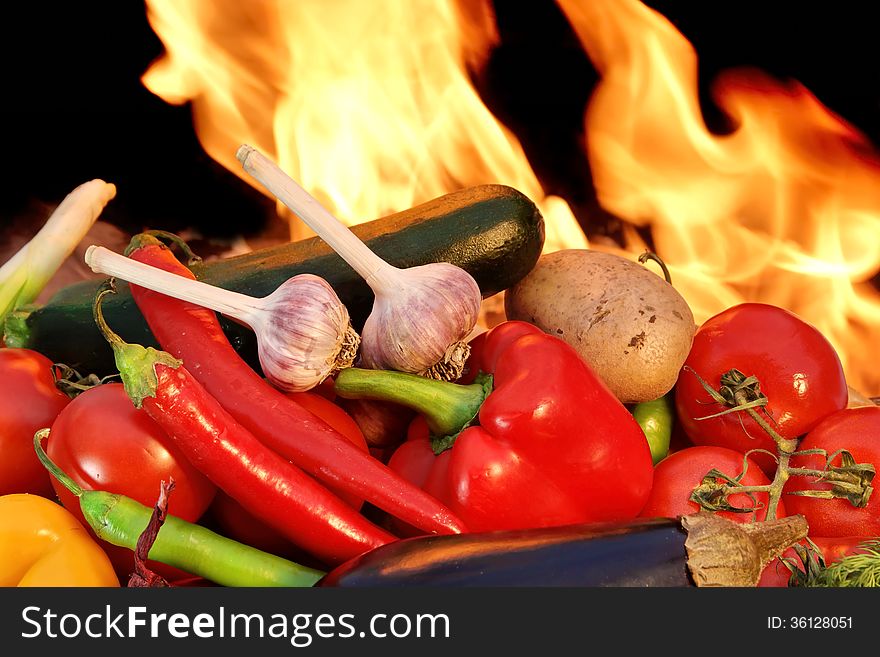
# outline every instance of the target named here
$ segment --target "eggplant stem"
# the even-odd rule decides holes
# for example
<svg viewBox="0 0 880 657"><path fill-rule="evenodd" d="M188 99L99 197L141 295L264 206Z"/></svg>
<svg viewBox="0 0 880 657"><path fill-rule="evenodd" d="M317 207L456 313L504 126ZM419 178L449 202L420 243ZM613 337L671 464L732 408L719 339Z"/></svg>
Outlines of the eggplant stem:
<svg viewBox="0 0 880 657"><path fill-rule="evenodd" d="M688 557L688 568L697 586L720 586L753 587L757 585L764 567L786 549L807 536L808 526L804 516L796 515L776 520L747 524L734 522L710 513L702 512L681 517L681 523L688 535L685 544Z"/></svg>

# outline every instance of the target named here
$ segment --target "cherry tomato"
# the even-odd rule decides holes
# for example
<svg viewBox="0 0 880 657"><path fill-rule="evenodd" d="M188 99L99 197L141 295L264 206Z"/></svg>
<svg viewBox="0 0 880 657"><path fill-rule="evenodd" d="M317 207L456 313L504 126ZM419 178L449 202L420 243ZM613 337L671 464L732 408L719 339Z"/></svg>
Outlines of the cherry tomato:
<svg viewBox="0 0 880 657"><path fill-rule="evenodd" d="M332 377L328 377L322 382L307 393L285 393L297 400L296 394L305 394L311 396L318 395L332 402L336 400L336 395L334 385L334 381Z"/></svg>
<svg viewBox="0 0 880 657"><path fill-rule="evenodd" d="M169 513L191 522L197 521L209 506L216 492L215 486L190 463L161 428L143 411L135 408L120 383L106 383L81 393L60 413L53 424L46 447L48 456L83 488L123 494L151 508L158 498L160 482L174 477L175 487L169 498ZM133 566L132 550L102 543L122 578L130 573ZM62 504L85 524L77 498L54 479L53 485ZM172 571L156 567L164 575Z"/></svg>
<svg viewBox="0 0 880 657"><path fill-rule="evenodd" d="M880 470L880 406L845 409L827 417L806 436L798 447L799 451L814 449L824 449L829 456L841 449L849 451L857 463L869 463ZM790 495L786 496L786 503L791 513L799 513L805 516L812 532L826 537L849 536L880 537L880 496L875 489L866 506L858 509L845 499L822 499ZM818 483L813 479L799 476L790 478L785 489L787 493L799 490L827 490L832 486L827 483ZM822 470L826 460L820 455L794 456L791 461L792 467ZM841 465L841 459L838 455L831 465Z"/></svg>
<svg viewBox="0 0 880 657"><path fill-rule="evenodd" d="M654 470L654 480L651 494L640 515L644 517L675 517L697 513L701 508L688 498L708 472L714 468L731 477L736 477L743 470L744 454L726 448L709 446L696 446L677 451L658 463ZM756 514L727 511L718 511L718 515L737 522L751 522L754 516L759 522L766 518L767 493L755 493L755 500L761 507ZM749 457L746 474L740 482L745 486L765 486L771 482L753 460ZM729 501L734 507L749 508L755 505L752 500L745 492L730 496ZM781 500L777 508L777 517L784 517L787 511Z"/></svg>
<svg viewBox="0 0 880 657"><path fill-rule="evenodd" d="M306 555L295 548L290 541L243 509L240 504L220 490L211 508L211 514L218 526L218 531L229 537L267 552L303 562L307 559ZM367 444L357 424L346 412L327 398L325 394L312 392L287 393L287 396L322 419L360 448L367 452ZM353 508L360 508L363 502L348 495L343 497Z"/></svg>
<svg viewBox="0 0 880 657"><path fill-rule="evenodd" d="M746 303L728 309L706 321L695 334L693 345L676 385L676 405L680 422L694 444L723 446L741 452L759 448L776 454L776 445L770 436L745 412L737 412L710 419L699 419L727 409L714 401L701 385L694 372L717 390L723 374L735 368L747 377L755 375L760 383L760 390L769 400L763 410L758 410L781 437L794 439L809 431L826 416L846 406L848 395L842 365L831 344L819 331L789 311L768 304ZM775 468L775 463L769 455L757 453L752 457L769 475Z"/></svg>
<svg viewBox="0 0 880 657"><path fill-rule="evenodd" d="M421 415L417 415L408 426L406 440L394 450L388 460L388 465L405 479L420 487L433 493L429 486L429 481L436 458L449 458L433 454L430 444L430 431L426 419ZM425 532L396 518L388 518L388 523L393 533L404 538L424 535Z"/></svg>
<svg viewBox="0 0 880 657"><path fill-rule="evenodd" d="M821 551L826 565L836 562L846 556L861 552L859 546L867 539L863 537L839 537L835 538L821 537L811 537L811 539ZM778 559L774 559L763 571L758 586L763 587L788 587L791 571ZM788 549L783 553L782 558L793 559L793 564L801 568L803 567L793 547Z"/></svg>
<svg viewBox="0 0 880 657"><path fill-rule="evenodd" d="M415 411L395 403L369 399L346 399L341 398L338 402L357 424L373 454L374 449L391 451L404 440L409 423L416 414Z"/></svg>
<svg viewBox="0 0 880 657"><path fill-rule="evenodd" d="M326 394L310 392L302 392L298 393L290 393L286 395L298 404L316 415L347 438L354 444L367 452L367 444L361 431L354 419L344 410L328 398Z"/></svg>
<svg viewBox="0 0 880 657"><path fill-rule="evenodd" d="M53 499L54 494L49 474L36 457L33 439L36 431L51 426L56 417L70 402L70 398L56 388L52 372L54 363L40 353L28 349L0 348L0 495L19 493L32 493Z"/></svg>
<svg viewBox="0 0 880 657"><path fill-rule="evenodd" d="M470 353L460 377L456 382L465 385L472 383L480 371L480 364L487 336L487 332L484 331L473 338L467 343L470 348Z"/></svg>
<svg viewBox="0 0 880 657"><path fill-rule="evenodd" d="M285 537L272 528L250 514L237 502L221 490L219 490L210 508L209 514L211 522L216 525L216 532L245 544L273 554L287 558L295 561L298 554L297 548Z"/></svg>

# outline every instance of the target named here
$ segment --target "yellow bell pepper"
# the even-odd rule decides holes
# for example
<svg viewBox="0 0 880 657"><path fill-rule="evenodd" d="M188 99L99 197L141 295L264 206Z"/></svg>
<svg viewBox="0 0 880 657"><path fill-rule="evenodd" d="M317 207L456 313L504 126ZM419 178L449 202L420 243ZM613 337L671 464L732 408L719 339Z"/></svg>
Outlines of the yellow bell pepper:
<svg viewBox="0 0 880 657"><path fill-rule="evenodd" d="M119 587L119 582L109 558L78 520L66 509L46 498L29 494L11 494L0 497L0 586L87 587Z"/></svg>

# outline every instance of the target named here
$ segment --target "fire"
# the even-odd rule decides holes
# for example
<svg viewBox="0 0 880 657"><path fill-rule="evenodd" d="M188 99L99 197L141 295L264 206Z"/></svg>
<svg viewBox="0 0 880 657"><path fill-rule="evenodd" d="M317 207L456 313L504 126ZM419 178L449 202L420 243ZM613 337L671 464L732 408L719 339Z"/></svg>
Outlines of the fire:
<svg viewBox="0 0 880 657"><path fill-rule="evenodd" d="M698 322L740 301L760 301L787 307L817 326L839 350L850 384L867 394L880 395L880 376L869 361L880 339L880 296L869 282L880 266L880 161L868 141L798 84L774 81L758 72L731 72L716 82L716 102L736 124L730 135L714 135L705 127L698 102L697 57L690 44L666 19L635 0L557 0L602 77L585 115L587 153L601 205L634 225L650 225L655 249L671 268L675 284L691 305ZM488 0L467 3L450 0L302 1L216 2L147 0L149 19L168 52L144 74L144 85L170 103L191 102L197 133L207 153L250 183L233 156L240 143L249 143L277 160L281 166L346 222L353 224L403 209L465 186L495 182L515 187L537 202L548 224L546 250L587 247L587 241L565 200L544 193L517 140L486 108L470 80L469 71L479 67L497 38ZM633 229L622 252L634 258L646 247ZM308 234L301 222L292 220L291 239Z"/></svg>
<svg viewBox="0 0 880 657"><path fill-rule="evenodd" d="M756 71L730 72L715 82L715 102L736 124L730 135L712 135L703 122L698 100L697 56L689 42L664 18L635 0L558 0L602 78L585 115L589 159L601 205L635 225L650 224L655 247L672 271L674 283L691 305L698 323L738 302L755 301L784 306L813 324L830 340L840 354L850 385L866 393L880 394L880 374L871 362L880 341L880 296L869 281L880 268L880 160L864 136L826 108L800 84L777 82ZM626 248L637 253L645 248L633 230Z"/></svg>
<svg viewBox="0 0 880 657"><path fill-rule="evenodd" d="M567 203L545 195L516 138L493 117L470 82L468 66L477 66L497 37L487 2L458 4L452 0L299 1L263 0L258 2L151 0L147 4L151 24L165 44L168 55L152 66L142 79L146 87L172 104L191 101L199 139L210 156L250 182L234 157L239 144L248 143L269 156L349 225L398 211L472 184L498 182L515 187L535 201L549 219L547 243L557 249L569 244L587 245ZM301 222L291 221L291 238L297 239L311 233Z"/></svg>

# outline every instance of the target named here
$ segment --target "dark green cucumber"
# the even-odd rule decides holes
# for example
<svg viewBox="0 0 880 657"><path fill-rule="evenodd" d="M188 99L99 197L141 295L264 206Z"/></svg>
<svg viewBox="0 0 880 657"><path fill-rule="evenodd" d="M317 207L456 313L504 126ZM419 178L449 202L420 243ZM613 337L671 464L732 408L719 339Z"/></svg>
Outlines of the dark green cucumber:
<svg viewBox="0 0 880 657"><path fill-rule="evenodd" d="M475 278L485 298L513 286L533 268L543 248L544 232L543 219L533 202L516 190L502 185L482 185L454 192L401 212L355 226L353 230L378 255L395 266L404 268L441 260L463 267ZM319 238L312 238L225 259L195 264L192 269L198 280L256 297L265 297L291 276L306 272L325 277L349 309L354 326L360 330L373 305L373 293L364 281ZM104 374L116 372L111 351L92 320L92 303L100 283L90 281L70 286L58 292L45 306L16 314L6 322L6 345L35 349L56 362L65 363L83 372ZM119 284L119 293L106 299L103 308L108 323L128 342L159 347L124 283ZM252 366L258 367L254 334L248 329L225 319L221 323L232 344Z"/></svg>

